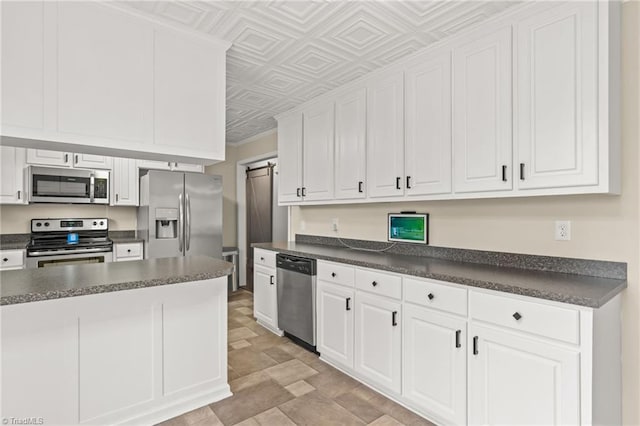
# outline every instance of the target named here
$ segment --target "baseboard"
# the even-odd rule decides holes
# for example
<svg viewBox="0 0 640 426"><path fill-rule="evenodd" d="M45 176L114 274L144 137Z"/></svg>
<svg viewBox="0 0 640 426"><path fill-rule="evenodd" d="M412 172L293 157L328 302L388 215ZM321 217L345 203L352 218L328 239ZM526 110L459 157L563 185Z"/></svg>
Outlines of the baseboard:
<svg viewBox="0 0 640 426"><path fill-rule="evenodd" d="M256 318L256 322L263 327L274 334L275 334L282 337L283 335L284 337L284 331L276 328L274 328L271 326L262 322L261 320Z"/></svg>

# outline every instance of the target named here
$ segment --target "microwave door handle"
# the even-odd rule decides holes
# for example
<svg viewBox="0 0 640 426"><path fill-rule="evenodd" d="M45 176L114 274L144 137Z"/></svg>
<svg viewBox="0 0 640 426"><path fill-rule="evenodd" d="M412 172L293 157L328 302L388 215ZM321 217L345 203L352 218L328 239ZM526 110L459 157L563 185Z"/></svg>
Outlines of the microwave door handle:
<svg viewBox="0 0 640 426"><path fill-rule="evenodd" d="M183 199L182 194L181 192L178 196L179 206L178 229L178 235L179 249L180 253L183 253L183 228L184 216Z"/></svg>
<svg viewBox="0 0 640 426"><path fill-rule="evenodd" d="M191 227L191 209L190 198L189 193L186 193L186 213L185 230L186 234L185 253L190 249Z"/></svg>
<svg viewBox="0 0 640 426"><path fill-rule="evenodd" d="M90 176L90 192L89 196L90 198L89 202L92 203L94 203L95 190L95 177L94 173L91 173Z"/></svg>

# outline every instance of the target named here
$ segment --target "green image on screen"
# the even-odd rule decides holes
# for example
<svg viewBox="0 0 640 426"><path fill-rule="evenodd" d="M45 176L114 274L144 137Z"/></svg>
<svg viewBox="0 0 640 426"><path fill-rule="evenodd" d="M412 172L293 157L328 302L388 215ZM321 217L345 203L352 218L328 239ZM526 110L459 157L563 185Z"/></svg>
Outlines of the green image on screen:
<svg viewBox="0 0 640 426"><path fill-rule="evenodd" d="M391 217L390 236L392 238L413 241L421 241L425 240L425 222L424 217Z"/></svg>

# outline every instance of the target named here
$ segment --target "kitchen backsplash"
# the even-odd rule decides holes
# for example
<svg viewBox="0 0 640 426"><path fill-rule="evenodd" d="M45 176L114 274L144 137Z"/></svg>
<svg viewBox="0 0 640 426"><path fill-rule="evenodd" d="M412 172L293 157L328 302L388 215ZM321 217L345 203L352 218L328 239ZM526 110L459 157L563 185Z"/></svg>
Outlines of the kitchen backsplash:
<svg viewBox="0 0 640 426"><path fill-rule="evenodd" d="M137 225L136 212L137 207L113 207L101 205L86 206L82 205L52 204L33 204L25 206L0 205L0 234L17 234L30 232L30 220L34 218L59 217L81 218L86 217L106 217L110 219L110 230L135 230Z"/></svg>

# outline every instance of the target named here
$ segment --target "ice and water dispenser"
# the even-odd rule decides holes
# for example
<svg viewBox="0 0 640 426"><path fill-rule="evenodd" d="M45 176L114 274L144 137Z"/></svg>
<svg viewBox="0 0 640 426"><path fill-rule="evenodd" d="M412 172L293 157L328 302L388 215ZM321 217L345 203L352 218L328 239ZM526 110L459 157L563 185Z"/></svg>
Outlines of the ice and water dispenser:
<svg viewBox="0 0 640 426"><path fill-rule="evenodd" d="M172 208L155 208L155 229L156 239L168 239L177 238L178 234L178 209Z"/></svg>

